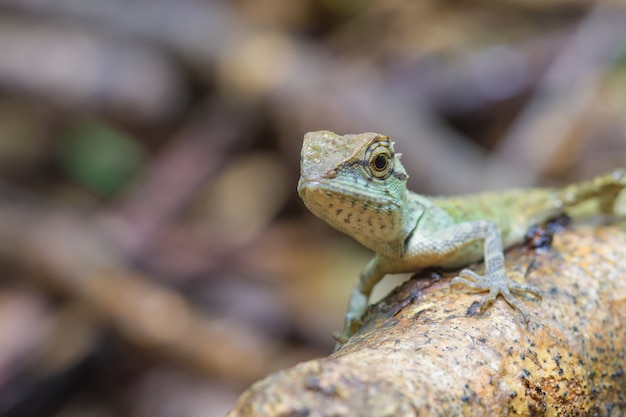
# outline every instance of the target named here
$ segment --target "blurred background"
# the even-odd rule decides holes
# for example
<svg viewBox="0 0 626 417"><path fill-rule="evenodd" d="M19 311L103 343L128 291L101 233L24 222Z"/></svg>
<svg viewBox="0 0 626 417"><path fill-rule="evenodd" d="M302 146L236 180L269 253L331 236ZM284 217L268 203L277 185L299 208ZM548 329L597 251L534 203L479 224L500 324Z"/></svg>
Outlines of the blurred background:
<svg viewBox="0 0 626 417"><path fill-rule="evenodd" d="M248 385L272 372L331 352L333 331L340 329L350 288L371 254L308 213L296 194L302 138L305 131L326 129L344 133L375 131L391 135L410 175L410 187L419 193L448 194L515 186L556 185L586 178L626 164L626 6L619 2L508 0L495 1L311 0L0 0L0 416L222 416ZM395 283L388 282L376 292L383 296Z"/></svg>

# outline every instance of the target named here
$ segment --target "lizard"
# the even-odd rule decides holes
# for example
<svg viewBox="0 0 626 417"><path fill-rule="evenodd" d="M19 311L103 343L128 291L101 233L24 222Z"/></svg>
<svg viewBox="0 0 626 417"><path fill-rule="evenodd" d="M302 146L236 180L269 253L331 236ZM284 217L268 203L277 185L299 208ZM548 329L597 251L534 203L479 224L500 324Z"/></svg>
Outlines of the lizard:
<svg viewBox="0 0 626 417"><path fill-rule="evenodd" d="M400 161L400 154L395 152L394 144L388 136L372 132L342 135L323 130L305 133L302 147L300 175L297 190L305 205L312 213L340 231L349 235L376 253L361 274L351 294L342 334L334 334L339 346L358 330L373 288L386 274L419 271L432 267L455 269L484 259L485 275L480 275L466 267L451 281L451 285L463 285L488 294L482 297L477 307L483 312L501 295L512 308L520 313L527 326L530 319L529 311L515 294L528 293L541 300L541 291L537 287L512 280L505 269L504 250L522 241L530 227L570 211L585 202L597 201L592 212L614 214L615 201L626 185L626 169L620 168L589 181L558 188L524 188L447 197L433 197L417 194L407 189L408 174Z"/></svg>

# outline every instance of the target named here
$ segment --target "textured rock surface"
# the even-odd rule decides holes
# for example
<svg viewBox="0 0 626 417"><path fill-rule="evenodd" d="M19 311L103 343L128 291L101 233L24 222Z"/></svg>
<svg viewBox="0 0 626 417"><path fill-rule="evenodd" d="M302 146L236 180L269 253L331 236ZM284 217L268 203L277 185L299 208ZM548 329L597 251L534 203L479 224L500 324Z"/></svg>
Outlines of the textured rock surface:
<svg viewBox="0 0 626 417"><path fill-rule="evenodd" d="M556 233L552 248L545 250L519 248L507 252L508 268L514 279L525 280L545 291L542 303L529 299L525 301L531 313L531 322L526 327L521 316L500 299L483 314L474 311L479 295L448 286L452 275L423 274L409 281L368 311L363 328L340 350L329 357L306 362L257 382L242 395L229 416L290 416L347 415L375 416L396 415L457 415L472 416L495 415L626 415L626 231L623 226L592 227L580 226L576 230Z"/></svg>

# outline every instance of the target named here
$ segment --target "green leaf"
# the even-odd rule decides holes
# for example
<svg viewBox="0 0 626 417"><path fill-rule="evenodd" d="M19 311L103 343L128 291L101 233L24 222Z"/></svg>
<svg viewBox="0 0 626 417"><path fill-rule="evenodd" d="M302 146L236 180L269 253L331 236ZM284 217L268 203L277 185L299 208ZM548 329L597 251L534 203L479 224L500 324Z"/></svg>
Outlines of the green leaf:
<svg viewBox="0 0 626 417"><path fill-rule="evenodd" d="M104 123L92 120L78 122L70 128L63 140L60 149L60 163L62 167L72 178L92 191L104 196L111 196L116 194L140 171L146 160L146 152L132 137Z"/></svg>

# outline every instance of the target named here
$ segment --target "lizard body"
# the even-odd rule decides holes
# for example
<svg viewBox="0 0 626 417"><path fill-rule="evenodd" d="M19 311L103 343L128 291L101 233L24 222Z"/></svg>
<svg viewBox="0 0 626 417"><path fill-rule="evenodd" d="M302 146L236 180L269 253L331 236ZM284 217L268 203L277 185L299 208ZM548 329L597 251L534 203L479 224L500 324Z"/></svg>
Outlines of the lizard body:
<svg viewBox="0 0 626 417"><path fill-rule="evenodd" d="M301 157L301 175L298 185L298 193L311 212L337 229L348 234L376 253L362 273L351 295L342 335L337 340L344 341L357 330L368 303L372 289L387 273L414 272L430 267L458 268L481 259L485 259L485 274L481 276L465 268L452 282L490 293L479 302L483 309L501 295L529 321L529 315L525 307L512 293L525 291L541 298L540 289L511 280L505 272L503 249L522 241L529 228L568 211L581 203L594 199L600 202L593 211L612 213L615 199L626 186L626 170L620 169L590 181L561 188L536 188L474 194L455 197L427 197L409 191L406 186L408 176L388 136L370 132L341 136L328 131L318 131L305 134Z"/></svg>

